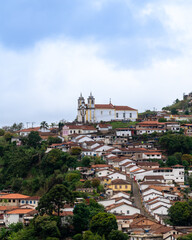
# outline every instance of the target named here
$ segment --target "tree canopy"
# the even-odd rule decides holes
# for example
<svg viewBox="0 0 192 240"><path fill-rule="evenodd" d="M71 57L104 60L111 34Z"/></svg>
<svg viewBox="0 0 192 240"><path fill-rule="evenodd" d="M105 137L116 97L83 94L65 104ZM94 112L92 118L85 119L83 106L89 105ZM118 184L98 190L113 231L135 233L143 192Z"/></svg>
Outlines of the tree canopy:
<svg viewBox="0 0 192 240"><path fill-rule="evenodd" d="M60 209L63 208L65 203L72 203L73 201L73 195L72 193L68 188L61 184L57 184L59 185L56 185L52 188L51 188L49 192L43 195L39 202L37 209L40 213L41 215L45 214L52 215L55 211L59 217L60 215Z"/></svg>
<svg viewBox="0 0 192 240"><path fill-rule="evenodd" d="M102 236L108 236L109 233L113 230L117 230L117 224L115 216L112 214L104 212L101 212L99 213L93 217L90 223L90 229L93 233L97 233Z"/></svg>

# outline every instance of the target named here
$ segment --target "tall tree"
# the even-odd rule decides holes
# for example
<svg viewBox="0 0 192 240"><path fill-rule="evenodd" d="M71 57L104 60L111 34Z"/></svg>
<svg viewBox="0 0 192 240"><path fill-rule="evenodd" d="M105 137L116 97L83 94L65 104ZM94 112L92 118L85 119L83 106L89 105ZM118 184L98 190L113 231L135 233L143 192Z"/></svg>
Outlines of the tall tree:
<svg viewBox="0 0 192 240"><path fill-rule="evenodd" d="M48 127L49 127L47 122L46 121L42 121L40 124L40 128L48 129Z"/></svg>
<svg viewBox="0 0 192 240"><path fill-rule="evenodd" d="M73 195L71 191L68 188L61 184L57 184L59 185L55 185L49 192L44 195L43 196L40 200L37 208L41 215L45 214L51 215L55 212L57 212L57 215L60 216L60 209L63 208L65 203L72 203L73 201Z"/></svg>
<svg viewBox="0 0 192 240"><path fill-rule="evenodd" d="M73 220L73 224L76 232L79 233L88 229L89 222L89 218L90 214L89 208L86 204L82 203L81 203L77 205L76 205L73 212L74 213Z"/></svg>
<svg viewBox="0 0 192 240"><path fill-rule="evenodd" d="M90 229L93 233L97 233L102 236L104 236L102 235L108 236L111 231L113 230L117 230L117 224L115 216L113 214L102 212L99 213L93 217L90 223Z"/></svg>
<svg viewBox="0 0 192 240"><path fill-rule="evenodd" d="M40 141L42 140L39 134L39 132L35 131L31 131L33 132L30 132L27 138L27 144L32 147L37 148L39 145L40 147Z"/></svg>

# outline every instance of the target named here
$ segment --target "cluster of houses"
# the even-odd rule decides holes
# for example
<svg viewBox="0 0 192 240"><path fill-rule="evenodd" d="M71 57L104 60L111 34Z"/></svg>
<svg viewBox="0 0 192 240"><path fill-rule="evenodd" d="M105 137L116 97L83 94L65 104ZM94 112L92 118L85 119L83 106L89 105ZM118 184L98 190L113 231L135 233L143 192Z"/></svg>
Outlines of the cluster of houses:
<svg viewBox="0 0 192 240"><path fill-rule="evenodd" d="M94 125L82 124L65 124L60 132L55 129L49 129L37 128L21 130L17 133L21 136L25 136L32 131L38 131L44 140L52 135L61 138L62 143L53 144L48 147L47 152L53 149L60 149L65 152L70 152L73 148L77 147L81 149L81 157L100 157L104 162L104 164L96 164L89 167L79 167L78 169L81 173L81 182L97 178L104 187L104 193L103 198L98 201L105 207L105 211L115 214L118 224L118 229L130 235L130 240L145 240L151 239L163 240L161 239L172 240L176 239L183 234L192 231L192 228L186 229L175 228L166 225L164 220L167 218L168 210L176 201L184 199L184 192L187 187L184 183L185 179L184 175L185 171L183 166L177 165L167 168L163 168L159 166L158 160L166 161L166 157L163 151L155 147L155 141L150 141L144 142L140 140L133 142L133 136L138 136L144 134L163 133L169 131L179 132L183 128L186 135L192 136L192 124L181 124L173 121L165 122L158 122L157 120L137 122L133 127L112 129L111 125L107 123L98 123ZM0 195L0 207L2 224L8 225L14 222L20 221L26 224L36 214L37 198L16 194L13 199L14 194ZM66 224L68 218L73 217L73 212L74 206L66 206L62 211L63 220ZM89 193L90 195L94 193L95 189L83 187L75 190Z"/></svg>
<svg viewBox="0 0 192 240"><path fill-rule="evenodd" d="M0 195L0 225L8 227L10 224L14 223L21 222L25 225L28 225L30 221L37 213L36 207L38 206L38 202L40 198L41 197L35 196L29 196L17 193L9 193L1 192Z"/></svg>

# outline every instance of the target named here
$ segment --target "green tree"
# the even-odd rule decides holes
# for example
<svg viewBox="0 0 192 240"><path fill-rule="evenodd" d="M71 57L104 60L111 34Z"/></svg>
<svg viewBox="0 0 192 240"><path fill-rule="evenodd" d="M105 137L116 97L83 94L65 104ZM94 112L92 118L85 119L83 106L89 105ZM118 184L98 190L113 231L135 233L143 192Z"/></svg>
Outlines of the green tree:
<svg viewBox="0 0 192 240"><path fill-rule="evenodd" d="M184 135L178 134L167 134L163 136L159 139L159 143L161 147L161 148L167 151L168 155L171 155L177 152L181 152L183 154L187 154L191 152L192 146L192 138Z"/></svg>
<svg viewBox="0 0 192 240"><path fill-rule="evenodd" d="M176 108L172 108L171 111L172 116L173 115L177 115L178 113L178 112Z"/></svg>
<svg viewBox="0 0 192 240"><path fill-rule="evenodd" d="M90 180L86 180L84 183L84 187L87 188L91 188L92 186L91 181Z"/></svg>
<svg viewBox="0 0 192 240"><path fill-rule="evenodd" d="M190 165L192 161L192 155L190 154L183 154L182 157L182 161L187 161Z"/></svg>
<svg viewBox="0 0 192 240"><path fill-rule="evenodd" d="M129 238L127 234L126 234L121 231L117 230L113 230L109 233L108 238L108 240L127 240Z"/></svg>
<svg viewBox="0 0 192 240"><path fill-rule="evenodd" d="M90 157L86 156L82 158L81 163L82 167L89 167L90 165L91 160Z"/></svg>
<svg viewBox="0 0 192 240"><path fill-rule="evenodd" d="M174 156L169 156L167 161L166 162L168 166L173 166L179 163L178 162L178 161L176 157Z"/></svg>
<svg viewBox="0 0 192 240"><path fill-rule="evenodd" d="M10 141L13 135L11 132L5 132L4 137L6 141Z"/></svg>
<svg viewBox="0 0 192 240"><path fill-rule="evenodd" d="M44 216L39 216L34 219L34 228L36 235L40 237L40 239L47 239L47 237L54 237L59 238L61 235L59 229L57 225L58 225L57 221L58 221L56 217Z"/></svg>
<svg viewBox="0 0 192 240"><path fill-rule="evenodd" d="M100 204L93 199L90 199L89 201L89 205L88 205L90 213L90 220L96 215L101 212L104 212L105 210L104 206Z"/></svg>
<svg viewBox="0 0 192 240"><path fill-rule="evenodd" d="M59 149L52 149L51 151L46 154L43 158L41 163L41 167L45 173L46 175L47 176L53 173L54 171L55 170L61 168L64 162L63 163L62 156L62 151Z"/></svg>
<svg viewBox="0 0 192 240"><path fill-rule="evenodd" d="M31 131L33 132L30 132L27 138L27 142L28 146L30 146L36 148L40 146L40 141L42 140L39 134L39 132L35 131Z"/></svg>
<svg viewBox="0 0 192 240"><path fill-rule="evenodd" d="M89 218L90 214L89 208L86 204L82 203L81 203L77 205L76 205L73 211L74 216L73 217L73 222L74 228L77 233L82 233L80 232L84 231L88 229L89 222Z"/></svg>
<svg viewBox="0 0 192 240"><path fill-rule="evenodd" d="M189 234L184 236L179 237L178 240L192 240L192 233Z"/></svg>
<svg viewBox="0 0 192 240"><path fill-rule="evenodd" d="M40 213L42 215L46 213L46 214L51 215L55 212L57 212L57 215L60 216L60 209L64 207L64 203L72 203L73 201L73 195L71 191L63 185L61 184L57 184L59 185L56 185L47 193L43 195L39 202L37 209Z"/></svg>
<svg viewBox="0 0 192 240"><path fill-rule="evenodd" d="M167 122L167 119L162 117L163 118L159 118L158 122Z"/></svg>
<svg viewBox="0 0 192 240"><path fill-rule="evenodd" d="M62 139L58 137L55 137L49 136L47 141L49 145L56 143L62 143Z"/></svg>
<svg viewBox="0 0 192 240"><path fill-rule="evenodd" d="M40 124L40 128L48 129L49 126L47 122L46 121L42 121Z"/></svg>
<svg viewBox="0 0 192 240"><path fill-rule="evenodd" d="M95 234L90 231L85 231L87 232L84 232L83 236L83 240L105 240L105 239L104 235L102 238L99 234Z"/></svg>
<svg viewBox="0 0 192 240"><path fill-rule="evenodd" d="M65 180L68 182L76 181L74 182L76 182L80 180L80 175L81 177L80 172L70 172L66 174Z"/></svg>
<svg viewBox="0 0 192 240"><path fill-rule="evenodd" d="M71 155L79 156L81 153L82 149L79 147L72 147L71 149L71 153L70 151Z"/></svg>
<svg viewBox="0 0 192 240"><path fill-rule="evenodd" d="M93 233L97 233L101 236L108 236L111 231L113 230L117 230L117 224L115 216L113 214L102 212L99 213L93 217L90 223L90 229Z"/></svg>
<svg viewBox="0 0 192 240"><path fill-rule="evenodd" d="M177 202L169 208L168 213L168 215L170 219L170 223L175 226L188 226L192 224L192 202L190 201L188 202Z"/></svg>
<svg viewBox="0 0 192 240"><path fill-rule="evenodd" d="M0 129L0 136L3 136L5 134L5 130L4 129Z"/></svg>
<svg viewBox="0 0 192 240"><path fill-rule="evenodd" d="M92 186L93 188L97 188L100 184L100 180L97 178L93 178L92 181Z"/></svg>

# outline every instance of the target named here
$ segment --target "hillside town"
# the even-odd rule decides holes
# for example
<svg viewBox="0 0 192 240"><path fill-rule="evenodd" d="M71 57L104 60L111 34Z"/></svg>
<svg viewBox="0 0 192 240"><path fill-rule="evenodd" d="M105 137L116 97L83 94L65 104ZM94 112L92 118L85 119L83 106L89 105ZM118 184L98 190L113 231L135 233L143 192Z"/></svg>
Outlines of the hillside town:
<svg viewBox="0 0 192 240"><path fill-rule="evenodd" d="M165 138L161 142L162 137L179 136L190 138L192 134L192 115L174 115L168 110L159 111L155 114L139 115L136 109L126 106L118 106L111 104L96 104L91 92L86 105L82 93L78 100L77 120L73 122L62 122L58 125L50 126L44 121L39 127L23 128L14 132L10 137L10 142L20 149L24 144L23 139L27 138L31 133L37 133L42 142L48 142L45 151L46 156L56 151L77 156L77 162L85 164L69 165L68 172L78 172L80 178L74 188L78 195L70 205L65 200L57 213L52 210L55 215L60 215L64 225L71 226L76 207L83 202L89 203L90 199L94 199L98 204L103 206L104 212L113 214L117 222L118 230L126 234L132 240L174 240L191 233L192 226L188 225L180 226L169 222L170 213L169 209L178 202L184 202L192 197L191 187L189 181L192 171L191 160L192 162L191 150L178 153L165 148ZM29 225L31 220L37 216L41 211L37 204L41 201L42 195L32 195L36 191L25 194L19 188L17 192L10 187L6 187L0 193L0 226L7 228L12 224L22 223L25 227ZM180 159L172 157L180 154ZM25 181L26 176L21 179Z"/></svg>

